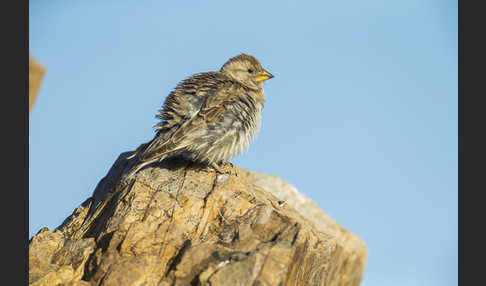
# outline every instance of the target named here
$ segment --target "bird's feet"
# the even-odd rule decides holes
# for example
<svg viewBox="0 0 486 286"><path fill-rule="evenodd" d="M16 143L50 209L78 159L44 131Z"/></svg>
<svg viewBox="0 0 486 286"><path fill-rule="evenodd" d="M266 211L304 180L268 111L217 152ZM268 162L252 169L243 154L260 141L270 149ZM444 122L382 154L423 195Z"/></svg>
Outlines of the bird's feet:
<svg viewBox="0 0 486 286"><path fill-rule="evenodd" d="M216 164L218 163L213 162L211 165L211 166L217 173L221 174L225 174L238 176L237 170L236 169L233 165L233 164L229 162L223 163L220 165Z"/></svg>

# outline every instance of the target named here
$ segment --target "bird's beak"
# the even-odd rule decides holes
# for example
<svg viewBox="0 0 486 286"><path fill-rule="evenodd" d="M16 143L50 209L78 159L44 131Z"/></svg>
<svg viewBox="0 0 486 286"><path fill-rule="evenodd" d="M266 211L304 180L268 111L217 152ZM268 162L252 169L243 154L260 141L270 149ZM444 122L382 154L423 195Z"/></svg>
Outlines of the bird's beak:
<svg viewBox="0 0 486 286"><path fill-rule="evenodd" d="M262 82L269 79L275 77L272 74L265 70L261 71L263 72L260 72L256 79L256 81L261 82Z"/></svg>

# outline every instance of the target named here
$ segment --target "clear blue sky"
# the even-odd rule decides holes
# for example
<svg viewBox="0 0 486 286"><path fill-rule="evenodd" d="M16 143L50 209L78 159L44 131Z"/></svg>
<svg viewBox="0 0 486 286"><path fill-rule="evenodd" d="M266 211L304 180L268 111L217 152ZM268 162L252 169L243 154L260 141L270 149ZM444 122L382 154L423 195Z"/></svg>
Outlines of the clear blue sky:
<svg viewBox="0 0 486 286"><path fill-rule="evenodd" d="M218 69L230 57L242 52L254 54L275 77L267 82L265 89L267 96L261 131L248 151L232 161L250 170L276 174L297 187L302 193L311 198L328 214L365 241L369 252L363 286L457 285L458 247L457 216L457 1L420 0L392 1L383 0L353 1L31 1L29 9L30 51L47 69L42 88L30 118L29 211L29 228L31 236L44 226L54 229L83 201L89 196L120 153L133 149L152 138L156 112L171 89L182 79L194 73Z"/></svg>

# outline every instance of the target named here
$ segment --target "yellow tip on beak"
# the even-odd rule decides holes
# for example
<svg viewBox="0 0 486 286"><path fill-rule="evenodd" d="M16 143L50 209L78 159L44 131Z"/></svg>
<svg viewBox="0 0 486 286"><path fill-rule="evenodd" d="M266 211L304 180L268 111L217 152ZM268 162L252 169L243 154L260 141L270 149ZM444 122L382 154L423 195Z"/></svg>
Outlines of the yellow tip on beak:
<svg viewBox="0 0 486 286"><path fill-rule="evenodd" d="M265 70L263 70L263 71L259 73L259 75L256 79L256 81L261 82L262 82L269 79L275 77L272 74Z"/></svg>

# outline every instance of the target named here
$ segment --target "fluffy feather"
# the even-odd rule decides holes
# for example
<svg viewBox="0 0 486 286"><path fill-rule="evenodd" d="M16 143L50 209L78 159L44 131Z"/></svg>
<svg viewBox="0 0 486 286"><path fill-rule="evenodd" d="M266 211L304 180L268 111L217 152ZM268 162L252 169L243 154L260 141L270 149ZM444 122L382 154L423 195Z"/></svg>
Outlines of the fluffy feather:
<svg viewBox="0 0 486 286"><path fill-rule="evenodd" d="M144 167L154 162L160 161L170 156L183 154L195 161L209 165L214 163L221 164L236 156L249 146L260 127L261 115L265 98L263 88L263 81L272 77L252 55L242 54L228 60L222 67L219 72L208 72L195 74L179 83L166 99L162 107L156 117L162 120L153 127L157 132L154 138L149 142L139 147L129 158L137 158L137 163L126 176L131 176Z"/></svg>

